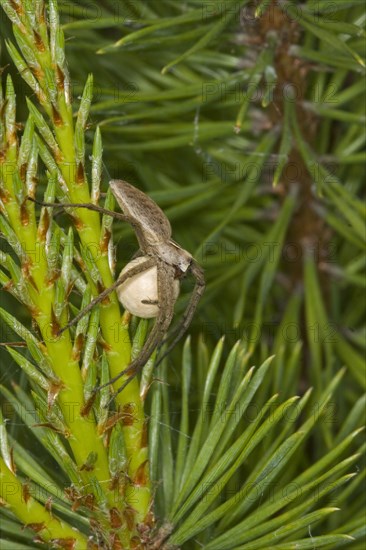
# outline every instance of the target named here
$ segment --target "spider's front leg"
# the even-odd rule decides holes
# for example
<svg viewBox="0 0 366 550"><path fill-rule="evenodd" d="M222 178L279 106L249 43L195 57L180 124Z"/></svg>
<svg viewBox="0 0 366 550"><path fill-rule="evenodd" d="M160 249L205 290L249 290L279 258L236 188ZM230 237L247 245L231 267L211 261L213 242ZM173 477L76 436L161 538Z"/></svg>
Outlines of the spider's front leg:
<svg viewBox="0 0 366 550"><path fill-rule="evenodd" d="M136 266L132 267L127 271L120 276L114 283L95 298L77 315L64 327L59 331L59 335L61 334L71 326L75 324L83 317L96 305L101 302L118 287L124 283L128 279L140 273L149 269L154 266L156 262L153 258L149 258L142 263Z"/></svg>
<svg viewBox="0 0 366 550"><path fill-rule="evenodd" d="M157 268L157 282L159 310L153 327L142 349L139 354L123 371L113 378L106 384L95 389L95 391L114 383L123 376L128 375L129 377L115 393L114 397L123 390L126 386L141 370L151 356L153 352L163 339L172 321L176 297L175 288L175 268L156 258L153 261Z"/></svg>
<svg viewBox="0 0 366 550"><path fill-rule="evenodd" d="M172 333L161 343L163 344L169 340L173 336L174 338L162 356L161 356L156 363L156 367L167 356L186 332L191 322L196 309L205 289L205 282L203 268L193 259L189 270L195 278L196 282L189 302L180 322L173 330Z"/></svg>

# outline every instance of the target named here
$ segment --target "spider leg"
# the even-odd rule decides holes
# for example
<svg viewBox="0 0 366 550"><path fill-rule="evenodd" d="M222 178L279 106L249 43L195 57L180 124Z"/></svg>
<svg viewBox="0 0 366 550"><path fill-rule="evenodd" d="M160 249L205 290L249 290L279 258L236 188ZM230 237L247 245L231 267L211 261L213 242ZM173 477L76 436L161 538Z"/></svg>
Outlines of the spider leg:
<svg viewBox="0 0 366 550"><path fill-rule="evenodd" d="M109 382L94 389L95 392L119 380L122 376L129 375L129 378L117 390L113 395L112 399L125 388L128 383L133 379L146 363L156 348L162 340L170 325L173 317L175 300L173 299L174 295L174 287L175 269L159 260L154 260L157 266L158 288L159 312L154 325L142 349L139 354L126 368L113 378Z"/></svg>
<svg viewBox="0 0 366 550"><path fill-rule="evenodd" d="M173 333L162 342L163 345L170 338L174 336L173 340L164 353L156 362L155 366L159 365L164 358L168 355L182 337L187 330L191 322L200 299L203 294L205 287L204 271L194 259L191 265L190 270L196 281L190 300L181 320L179 324L173 329Z"/></svg>
<svg viewBox="0 0 366 550"><path fill-rule="evenodd" d="M130 223L130 219L123 214L106 209L101 207L97 205L85 203L52 203L44 202L37 200L32 197L28 196L27 199L35 203L45 207L72 208L84 208L104 214L108 215L126 222Z"/></svg>
<svg viewBox="0 0 366 550"><path fill-rule="evenodd" d="M138 249L136 253L134 253L131 259L132 260L136 259L137 258L145 255L144 252L143 253L141 249Z"/></svg>
<svg viewBox="0 0 366 550"><path fill-rule="evenodd" d="M143 263L133 267L126 272L119 278L114 283L95 298L77 315L64 327L59 331L59 335L63 333L67 329L71 326L75 324L96 305L102 301L119 286L129 278L142 272L146 270L155 265L155 260L152 258L150 258Z"/></svg>

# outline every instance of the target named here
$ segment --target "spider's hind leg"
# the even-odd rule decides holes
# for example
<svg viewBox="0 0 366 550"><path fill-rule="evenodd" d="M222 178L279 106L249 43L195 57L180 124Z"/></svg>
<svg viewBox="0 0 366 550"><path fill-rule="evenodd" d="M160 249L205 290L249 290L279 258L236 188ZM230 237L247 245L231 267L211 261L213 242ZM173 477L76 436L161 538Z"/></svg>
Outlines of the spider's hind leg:
<svg viewBox="0 0 366 550"><path fill-rule="evenodd" d="M44 207L63 208L84 208L101 213L102 214L108 215L123 221L130 223L130 221L128 217L121 213L112 211L91 203L60 203L46 202L40 201L32 197L28 196L26 199L31 201Z"/></svg>

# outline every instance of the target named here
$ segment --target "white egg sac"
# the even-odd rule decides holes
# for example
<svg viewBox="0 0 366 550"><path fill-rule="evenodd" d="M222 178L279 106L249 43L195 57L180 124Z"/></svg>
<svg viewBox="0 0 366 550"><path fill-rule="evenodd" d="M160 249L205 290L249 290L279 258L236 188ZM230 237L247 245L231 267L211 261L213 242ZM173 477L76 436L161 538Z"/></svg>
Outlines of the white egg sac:
<svg viewBox="0 0 366 550"><path fill-rule="evenodd" d="M116 289L119 300L125 309L132 314L141 318L152 318L157 316L159 311L158 299L157 276L157 269L155 265L149 269L129 278ZM130 269L146 261L148 257L145 256L136 258L127 264L121 271L120 276L125 273ZM174 284L174 289L175 299L178 297L180 288L179 281L175 279Z"/></svg>

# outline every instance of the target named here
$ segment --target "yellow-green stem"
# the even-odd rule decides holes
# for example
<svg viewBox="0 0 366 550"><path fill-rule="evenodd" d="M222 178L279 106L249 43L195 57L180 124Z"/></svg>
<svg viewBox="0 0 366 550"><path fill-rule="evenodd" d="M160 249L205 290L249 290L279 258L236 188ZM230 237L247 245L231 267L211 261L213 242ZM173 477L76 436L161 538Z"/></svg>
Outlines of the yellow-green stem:
<svg viewBox="0 0 366 550"><path fill-rule="evenodd" d="M3 500L15 515L26 525L33 529L37 535L47 542L59 540L61 545L63 539L71 539L75 540L73 548L76 550L86 550L87 546L87 538L81 533L69 525L64 521L53 517L51 513L41 504L31 496L27 496L22 484L19 480L7 467L2 458L0 458L0 495Z"/></svg>
<svg viewBox="0 0 366 550"><path fill-rule="evenodd" d="M139 384L134 379L118 397L117 402L123 412L133 410L133 423L123 423L123 430L129 467L128 474L135 485L127 494L127 498L130 504L137 512L137 519L140 523L146 518L151 502L151 496L148 472L148 451L144 443L145 435L145 420L142 403L139 393ZM107 354L111 378L117 375L130 363L130 347L127 329L121 325L120 312L116 293L112 293L106 306L101 305L100 324L104 340L109 345ZM105 288L110 287L113 281L107 254L101 250L100 243L101 232L98 214L89 210L80 208L76 211L80 222L77 228L83 247L92 256L92 260L98 269ZM69 145L74 143L73 123L70 119L70 111L63 105L61 109L61 114L66 120L64 126L56 128L55 132L64 157L63 163L60 167L69 190L71 200L77 203L90 202L90 198L87 183L80 185L75 182L76 164L74 148ZM123 380L113 386L116 392Z"/></svg>

